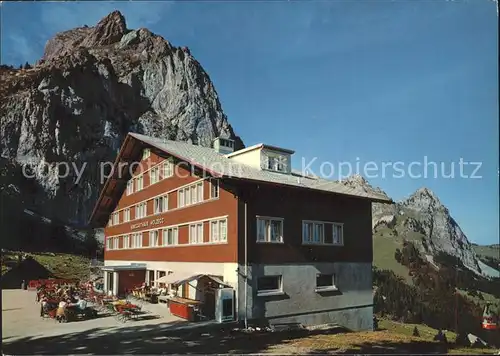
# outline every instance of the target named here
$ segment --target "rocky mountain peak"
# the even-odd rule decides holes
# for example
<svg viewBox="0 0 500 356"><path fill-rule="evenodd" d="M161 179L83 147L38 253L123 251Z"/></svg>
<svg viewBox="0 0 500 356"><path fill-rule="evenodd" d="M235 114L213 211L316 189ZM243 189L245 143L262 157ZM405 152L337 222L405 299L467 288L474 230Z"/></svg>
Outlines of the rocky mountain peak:
<svg viewBox="0 0 500 356"><path fill-rule="evenodd" d="M94 46L98 46L107 45L118 42L127 31L126 21L123 15L118 11L114 11L99 21L97 25L91 29L91 31L81 44L87 47Z"/></svg>
<svg viewBox="0 0 500 356"><path fill-rule="evenodd" d="M437 196L433 191L426 187L422 187L418 189L411 195L414 197L424 197L428 199L435 200L433 201L439 202L439 200Z"/></svg>
<svg viewBox="0 0 500 356"><path fill-rule="evenodd" d="M210 145L215 137L234 138L237 150L245 145L236 135L223 110L217 93L207 73L186 47L175 47L162 37L144 28L127 30L125 17L115 10L92 27L80 27L58 33L47 42L42 59L31 69L18 69L8 66L0 66L0 119L0 152L14 172L27 164L34 177L27 182L10 181L4 185L15 184L19 193L18 200L27 202L26 208L49 218L81 225L85 224L98 195L103 182L99 166L100 162L113 162L117 152L128 132L136 132L155 137L188 142L204 146ZM69 175L58 175L58 162L64 162L77 169L71 169ZM30 191L23 189L24 182ZM1 176L0 187L4 184Z"/></svg>
<svg viewBox="0 0 500 356"><path fill-rule="evenodd" d="M449 213L447 209L441 202L437 196L433 191L426 187L422 187L415 191L410 197L405 200L401 202L404 206L418 210L434 211L438 210L442 210L447 213Z"/></svg>

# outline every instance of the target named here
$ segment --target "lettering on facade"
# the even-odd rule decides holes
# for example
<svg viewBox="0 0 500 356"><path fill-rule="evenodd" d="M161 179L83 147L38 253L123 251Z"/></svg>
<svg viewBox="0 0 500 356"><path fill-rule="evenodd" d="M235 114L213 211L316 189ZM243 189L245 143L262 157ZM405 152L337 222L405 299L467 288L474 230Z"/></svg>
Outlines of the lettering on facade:
<svg viewBox="0 0 500 356"><path fill-rule="evenodd" d="M164 220L164 218L158 218L147 221L146 221L130 225L130 229L132 230L144 227L148 227L149 225L153 226L163 224Z"/></svg>
<svg viewBox="0 0 500 356"><path fill-rule="evenodd" d="M132 230L143 227L147 227L149 222L147 221L143 222L134 224L131 224L130 229Z"/></svg>
<svg viewBox="0 0 500 356"><path fill-rule="evenodd" d="M151 225L153 226L161 224L164 222L164 218L159 218L151 220Z"/></svg>

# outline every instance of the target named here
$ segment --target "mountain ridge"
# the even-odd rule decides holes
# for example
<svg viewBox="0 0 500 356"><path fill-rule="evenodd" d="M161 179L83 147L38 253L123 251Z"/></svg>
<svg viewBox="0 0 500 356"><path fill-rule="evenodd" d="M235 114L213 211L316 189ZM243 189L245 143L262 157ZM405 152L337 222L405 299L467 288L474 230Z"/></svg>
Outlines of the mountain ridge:
<svg viewBox="0 0 500 356"><path fill-rule="evenodd" d="M485 275L489 277L498 276L500 273L494 272L484 264L476 253L473 246L452 216L449 210L439 199L436 193L426 187L420 187L408 197L397 201L393 204L382 204L376 203L372 204L372 224L374 235L374 250L378 243L394 250L398 247L385 241L382 238L390 238L394 241L404 239L413 241L419 249L432 265L433 259L440 251L459 258L465 266L479 275ZM381 188L372 186L365 178L359 175L354 175L343 180L344 184L379 193L389 197ZM384 259L392 259L392 256L385 256Z"/></svg>

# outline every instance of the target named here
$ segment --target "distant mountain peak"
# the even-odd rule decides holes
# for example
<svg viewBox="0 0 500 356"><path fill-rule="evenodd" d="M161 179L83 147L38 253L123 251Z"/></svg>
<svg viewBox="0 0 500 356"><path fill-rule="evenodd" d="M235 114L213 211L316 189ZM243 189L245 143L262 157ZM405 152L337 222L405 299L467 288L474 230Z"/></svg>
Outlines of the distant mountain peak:
<svg viewBox="0 0 500 356"><path fill-rule="evenodd" d="M342 184L351 188L365 191L366 192L379 194L387 198L389 198L387 194L382 190L378 187L374 187L362 176L358 174L355 174L341 180Z"/></svg>
<svg viewBox="0 0 500 356"><path fill-rule="evenodd" d="M433 191L426 187L421 187L414 192L410 197L402 201L403 205L411 207L415 207L419 209L425 208L433 210L439 208L447 209L441 202L437 196Z"/></svg>
<svg viewBox="0 0 500 356"><path fill-rule="evenodd" d="M368 182L362 175L358 174L354 174L354 175L348 177L344 180L346 181L359 184L369 184Z"/></svg>
<svg viewBox="0 0 500 356"><path fill-rule="evenodd" d="M413 196L417 196L419 195L423 196L427 196L436 200L438 200L438 199L435 193L430 189L426 187L422 187L418 189L413 193Z"/></svg>

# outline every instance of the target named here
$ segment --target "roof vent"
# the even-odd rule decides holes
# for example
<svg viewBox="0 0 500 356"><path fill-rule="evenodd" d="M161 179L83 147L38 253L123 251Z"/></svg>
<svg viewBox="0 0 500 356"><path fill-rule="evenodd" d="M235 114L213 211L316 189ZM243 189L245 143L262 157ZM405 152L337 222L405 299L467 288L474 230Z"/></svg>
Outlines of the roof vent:
<svg viewBox="0 0 500 356"><path fill-rule="evenodd" d="M216 152L223 154L229 154L233 152L234 152L234 140L226 138L219 137L213 140L213 147Z"/></svg>

